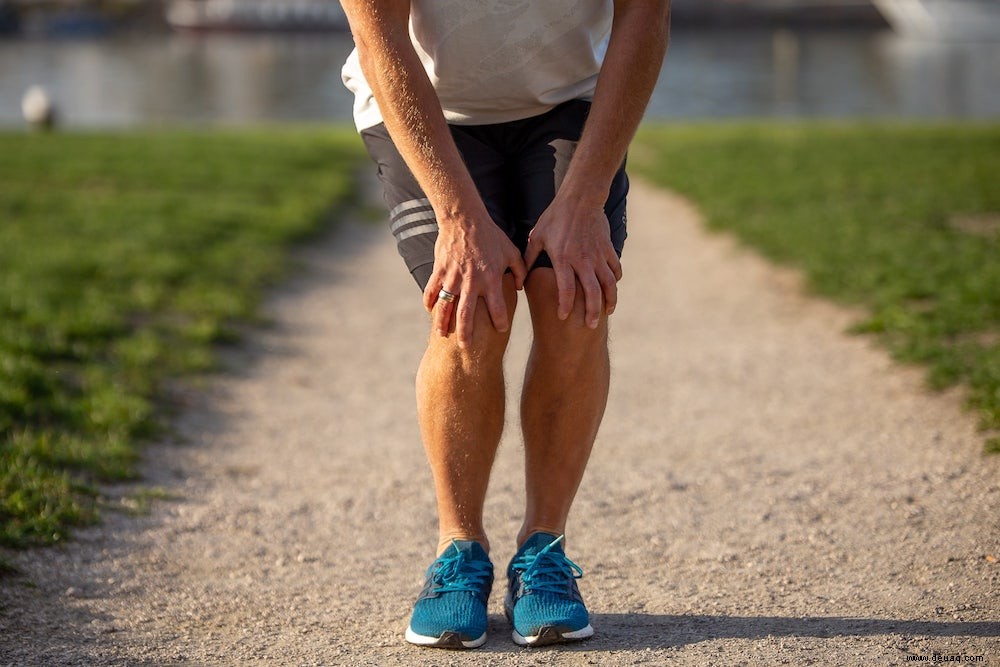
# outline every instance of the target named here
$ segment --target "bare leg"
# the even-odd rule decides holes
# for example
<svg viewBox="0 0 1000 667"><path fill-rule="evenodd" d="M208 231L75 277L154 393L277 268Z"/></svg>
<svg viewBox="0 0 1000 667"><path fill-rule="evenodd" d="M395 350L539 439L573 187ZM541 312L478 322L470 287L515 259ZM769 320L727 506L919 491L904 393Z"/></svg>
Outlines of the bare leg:
<svg viewBox="0 0 1000 667"><path fill-rule="evenodd" d="M578 294L573 311L567 320L561 322L556 315L557 293L554 271L542 267L532 272L525 286L534 330L534 338L526 372L521 408L526 464L526 513L518 538L519 546L534 532L563 533L569 511L583 475L607 402L610 371L607 343L607 317L603 315L596 330L585 327L583 299Z"/></svg>
<svg viewBox="0 0 1000 667"><path fill-rule="evenodd" d="M504 424L505 392L502 363L510 333L499 333L493 326L484 302L481 298L476 312L472 345L461 349L454 334L447 337L432 333L418 372L416 385L418 414L425 450L434 476L439 520L438 554L442 553L454 539L479 541L488 552L489 546L483 525L483 506L493 462ZM504 291L509 313L513 315L516 299L513 277L507 274L504 279Z"/></svg>

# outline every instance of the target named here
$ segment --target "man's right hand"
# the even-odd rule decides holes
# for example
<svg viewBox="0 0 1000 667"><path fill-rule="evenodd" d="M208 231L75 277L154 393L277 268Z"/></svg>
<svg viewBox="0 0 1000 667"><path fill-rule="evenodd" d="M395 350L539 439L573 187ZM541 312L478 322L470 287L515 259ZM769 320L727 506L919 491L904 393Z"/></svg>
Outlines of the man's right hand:
<svg viewBox="0 0 1000 667"><path fill-rule="evenodd" d="M424 292L424 304L428 311L433 313L434 330L444 337L453 331L457 334L459 345L464 347L471 344L476 311L480 297L484 300L494 327L501 332L507 331L510 324L502 287L503 276L509 267L514 276L516 289L522 289L527 272L521 253L505 234L485 212L473 219L439 222L439 231L436 243L434 268ZM438 299L441 289L456 295L453 301Z"/></svg>

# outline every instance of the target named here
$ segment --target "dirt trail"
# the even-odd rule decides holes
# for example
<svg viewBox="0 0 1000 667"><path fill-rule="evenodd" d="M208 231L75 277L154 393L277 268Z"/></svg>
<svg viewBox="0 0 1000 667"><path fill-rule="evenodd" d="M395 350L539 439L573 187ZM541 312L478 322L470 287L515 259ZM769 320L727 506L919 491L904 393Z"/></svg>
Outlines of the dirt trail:
<svg viewBox="0 0 1000 667"><path fill-rule="evenodd" d="M306 269L268 303L275 323L229 359L234 370L196 393L176 424L183 441L150 447L145 468L149 480L175 496L141 517L107 511L104 525L81 531L70 546L12 555L25 576L0 580L0 665L126 665L691 664L904 664L908 655L962 654L1000 665L1000 457L984 457L971 415L961 412L958 396L927 393L919 371L895 366L866 339L843 335L852 314L800 294L794 275L774 268L722 237L706 235L687 203L639 183L633 189L621 305L613 320L613 388L608 414L569 527L570 555L587 570L581 586L594 616L595 639L571 648L528 650L513 646L501 611L502 575L491 599L490 639L472 654L417 649L402 643L402 631L436 538L430 479L417 436L411 386L426 330L419 298L384 229L352 223L301 255ZM502 568L511 555L521 505L520 442L511 415L486 507L495 560ZM512 370L522 366L528 342L523 308L508 361ZM520 372L511 370L510 392L517 392Z"/></svg>

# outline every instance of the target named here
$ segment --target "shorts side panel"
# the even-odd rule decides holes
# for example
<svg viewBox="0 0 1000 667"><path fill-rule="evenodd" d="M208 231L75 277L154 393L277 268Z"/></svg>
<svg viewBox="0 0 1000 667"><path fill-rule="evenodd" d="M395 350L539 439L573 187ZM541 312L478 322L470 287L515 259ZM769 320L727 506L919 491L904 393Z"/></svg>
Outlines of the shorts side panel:
<svg viewBox="0 0 1000 667"><path fill-rule="evenodd" d="M377 174L383 188L383 196L389 211L390 230L396 238L397 249L411 274L421 287L425 284L431 272L429 267L433 264L434 246L438 231L437 220L429 201L396 148L383 123L361 131L363 142L370 156L377 166Z"/></svg>
<svg viewBox="0 0 1000 667"><path fill-rule="evenodd" d="M513 239L523 253L527 246L528 236L542 214L551 203L567 172L584 127L590 106L588 102L577 100L560 106L539 120L537 124L527 127L522 137L522 150L515 163L515 182L512 189L517 200L516 224ZM626 201L629 185L623 162L613 179L605 202L604 211L608 219L611 242L618 256L622 254L627 233L626 224ZM552 267L551 259L543 252L531 268Z"/></svg>
<svg viewBox="0 0 1000 667"><path fill-rule="evenodd" d="M438 229L437 219L428 199L399 152L383 123L361 131L361 136L369 154L378 167L378 175L383 187L385 200L390 213L390 231L395 235L398 251L418 285L424 289L432 272ZM484 132L476 127L451 126L452 134L456 144L492 220L509 235L513 232L507 216L507 180L504 171L503 156L491 148L489 143L481 140Z"/></svg>

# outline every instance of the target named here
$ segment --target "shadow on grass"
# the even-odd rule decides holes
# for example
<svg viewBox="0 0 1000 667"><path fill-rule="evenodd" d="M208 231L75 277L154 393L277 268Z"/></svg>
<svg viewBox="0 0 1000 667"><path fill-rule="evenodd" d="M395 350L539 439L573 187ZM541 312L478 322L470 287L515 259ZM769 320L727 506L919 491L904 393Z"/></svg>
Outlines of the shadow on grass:
<svg viewBox="0 0 1000 667"><path fill-rule="evenodd" d="M962 637L1000 638L1000 623L988 621L932 621L830 616L785 617L779 616L678 615L660 614L592 614L592 623L596 631L592 639L580 643L558 646L556 650L585 652L675 648L720 639L740 639L753 640L771 637L829 638L892 635L927 638ZM489 619L489 640L483 650L493 652L525 651L510 640L510 625L502 615L491 615Z"/></svg>

